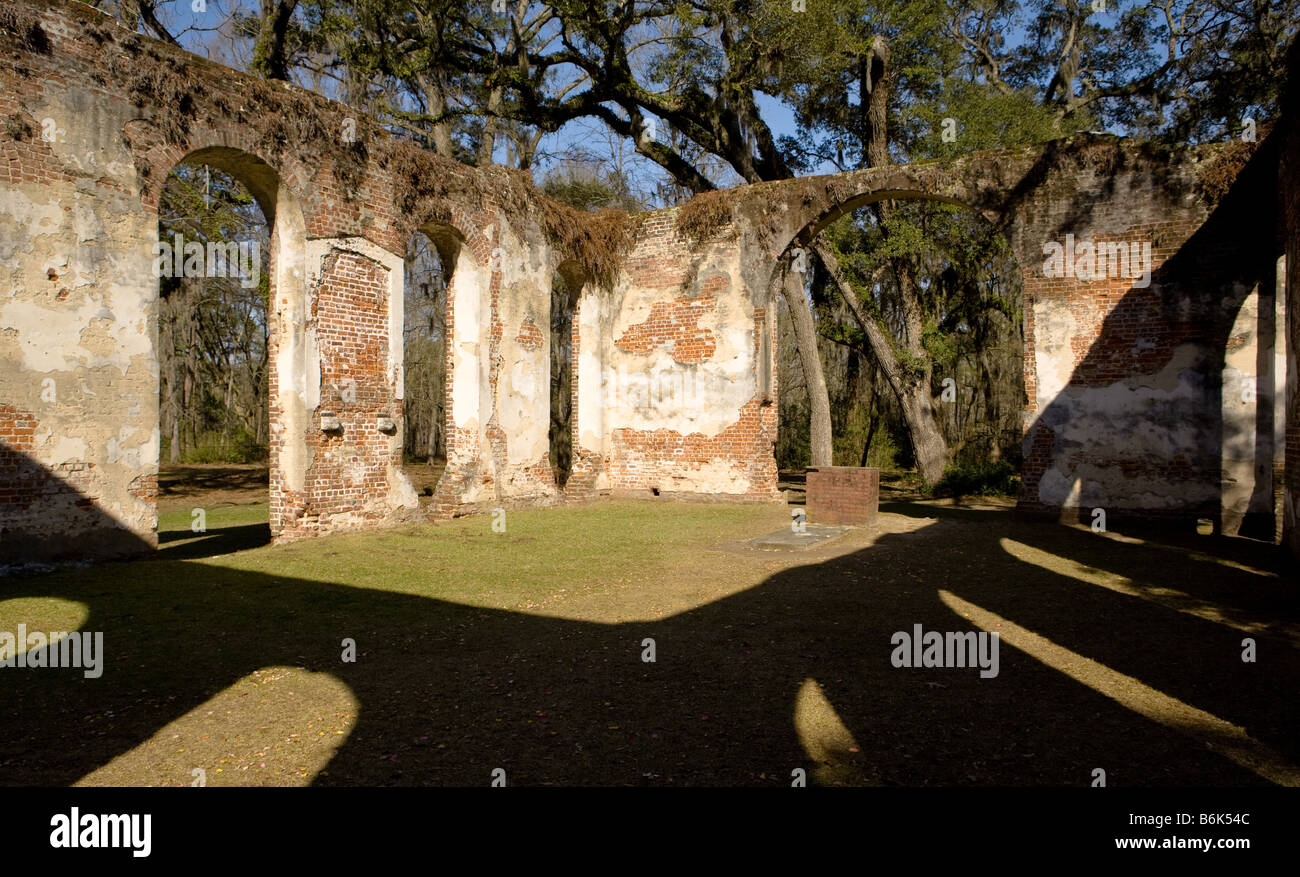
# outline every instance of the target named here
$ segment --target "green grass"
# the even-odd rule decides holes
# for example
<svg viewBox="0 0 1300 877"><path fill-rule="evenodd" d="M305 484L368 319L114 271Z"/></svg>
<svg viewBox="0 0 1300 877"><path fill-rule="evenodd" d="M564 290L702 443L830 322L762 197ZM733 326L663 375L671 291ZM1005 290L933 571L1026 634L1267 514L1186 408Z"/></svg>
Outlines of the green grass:
<svg viewBox="0 0 1300 877"><path fill-rule="evenodd" d="M475 515L440 524L420 524L376 532L338 533L328 537L202 560L208 565L398 593L437 597L465 604L520 610L553 601L562 590L572 606L660 577L719 540L746 537L784 525L787 513L769 506L612 501L568 508L506 511L504 533L493 532L491 515ZM256 508L243 507L208 516L235 525L256 520ZM176 514L167 516L166 527L185 530L186 519Z"/></svg>
<svg viewBox="0 0 1300 877"><path fill-rule="evenodd" d="M753 551L743 541L790 524L789 509L779 506L612 501L507 514L505 533L492 532L492 516L325 537L196 559L182 553L262 525L257 507L216 507L202 536L188 534L188 512L179 505L164 516L159 558L5 579L0 595L0 629L101 631L104 635L104 675L88 680L76 669L0 669L0 786L99 784L189 785L194 768L207 769L208 785L487 785L494 768L506 769L510 785L789 785L792 768L807 768L811 781L926 785L1087 785L1091 766L1106 763L1125 784L1226 786L1266 782L1190 733L1167 727L1099 693L1105 679L1051 666L1006 644L995 680L961 669L900 670L889 663L895 631L969 629L973 621L953 611L947 593L1127 677L1244 728L1291 760L1300 762L1300 716L1281 692L1300 681L1300 658L1283 634L1300 628L1294 582L1255 544L1191 536L1185 545L1102 537L1088 529L1020 523L1009 512L890 503L875 527L858 529L819 549L791 554ZM1267 665L1239 661L1242 621L1251 623ZM642 660L645 640L655 642L657 661ZM343 660L345 642L355 643L356 661ZM1276 684L1258 684L1260 666Z"/></svg>
<svg viewBox="0 0 1300 877"><path fill-rule="evenodd" d="M208 508L204 507L201 502L187 503L184 507L161 508L158 517L158 533L172 535L192 532L191 528L193 520L192 508L204 508L206 515L206 525L209 530L222 529L226 527L265 523L268 519L269 504L263 501L244 505L231 505ZM193 533L193 538L201 538L202 534Z"/></svg>

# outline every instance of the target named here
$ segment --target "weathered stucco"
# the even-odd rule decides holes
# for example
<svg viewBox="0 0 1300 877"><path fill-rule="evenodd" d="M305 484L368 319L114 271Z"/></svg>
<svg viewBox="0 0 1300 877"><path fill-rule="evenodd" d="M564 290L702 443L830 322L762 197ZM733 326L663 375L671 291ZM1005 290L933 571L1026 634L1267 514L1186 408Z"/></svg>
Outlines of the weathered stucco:
<svg viewBox="0 0 1300 877"><path fill-rule="evenodd" d="M499 168L470 169L401 145L368 119L354 120L363 149L334 139L348 109L288 85L263 83L125 31L87 6L61 1L17 6L31 21L0 29L0 255L9 284L0 312L0 560L136 554L155 544L158 449L157 279L151 273L160 188L168 172L187 157L224 169L250 188L272 225L271 524L278 540L410 519L420 507L401 470L405 246L417 229L434 241L447 271L447 468L428 513L445 516L510 503L551 503L604 491L768 501L776 499L776 282L786 261L834 218L881 197L926 197L967 205L997 225L1019 259L1025 289L1025 466L1021 507L1028 512L1089 521L1094 507L1119 516L1212 517L1225 532L1273 532L1281 434L1298 443L1281 409L1283 383L1285 299L1296 292L1279 278L1280 234L1269 211L1280 148L1294 163L1295 131L1263 143L1229 194L1212 203L1198 183L1219 147L1166 151L1105 137L1085 137L945 161L743 187L640 216L611 277L561 247L543 197ZM552 288L559 276L574 290L572 472L561 492L548 456ZM1060 277L1044 259L1053 244L1067 240L1138 244L1152 259L1145 276ZM1282 193L1296 275L1294 170ZM1294 467L1288 467L1287 515L1294 521Z"/></svg>

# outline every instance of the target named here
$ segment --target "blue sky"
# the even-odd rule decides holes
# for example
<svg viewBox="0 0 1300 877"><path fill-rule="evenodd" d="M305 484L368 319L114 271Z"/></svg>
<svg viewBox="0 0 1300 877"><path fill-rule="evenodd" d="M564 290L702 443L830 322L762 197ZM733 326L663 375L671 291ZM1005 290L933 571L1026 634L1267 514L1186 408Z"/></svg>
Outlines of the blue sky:
<svg viewBox="0 0 1300 877"><path fill-rule="evenodd" d="M160 18L187 50L238 69L243 69L251 49L251 40L231 41L224 26L234 12L258 13L257 4L248 0L175 0L162 8ZM603 125L592 120L568 124L559 132L544 139L542 149L544 153L559 154L571 148L586 148L601 154L610 151ZM759 94L760 113L776 136L791 135L796 131L793 111L788 105L767 95ZM633 176L648 188L652 180L666 177L657 165L633 153L629 141L626 145L627 158L633 165ZM817 172L830 172L836 169L827 164ZM535 174L540 178L546 171L546 162ZM503 145L496 159L501 162L505 158Z"/></svg>
<svg viewBox="0 0 1300 877"><path fill-rule="evenodd" d="M242 69L251 51L251 39L231 40L225 24L235 11L256 14L260 11L255 0L174 0L164 6L160 18L189 51ZM612 151L603 124L592 120L583 120L566 125L559 133L544 138L541 151L553 157L572 148L586 148L603 157ZM762 117L777 138L797 132L792 107L766 94L758 94L758 102ZM635 181L644 190L653 190L655 181L666 179L666 174L655 164L634 154L629 140L619 147ZM1134 0L1108 0L1106 11L1098 17L1114 22L1121 7L1131 6ZM543 157L535 173L539 181L553 161ZM1019 22L1011 37L1013 43L1025 40L1025 31ZM813 173L828 173L838 170L828 162L809 171ZM728 186L740 181L729 172L718 181ZM496 159L503 162L506 158L504 144L499 144ZM299 82L309 88L313 83Z"/></svg>

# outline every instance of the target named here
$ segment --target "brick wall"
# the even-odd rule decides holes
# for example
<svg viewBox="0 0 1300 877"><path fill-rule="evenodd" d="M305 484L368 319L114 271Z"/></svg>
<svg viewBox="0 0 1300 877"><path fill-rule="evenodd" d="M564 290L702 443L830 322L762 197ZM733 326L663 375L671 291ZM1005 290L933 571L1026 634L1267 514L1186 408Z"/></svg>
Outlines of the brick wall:
<svg viewBox="0 0 1300 877"><path fill-rule="evenodd" d="M1020 509L1031 514L1085 520L1096 506L1122 517L1214 518L1224 530L1272 531L1272 367L1263 363L1272 344L1266 284L1272 284L1275 230L1271 213L1258 208L1273 199L1270 150L1264 144L1228 194L1214 204L1201 185L1203 172L1231 146L1223 143L1176 151L1106 136L1083 135L1034 147L973 154L942 163L888 167L754 186L746 199L732 198L730 235L746 249L740 267L750 290L766 289L782 263L828 224L881 192L917 192L966 204L994 222L1010 241L1024 278L1025 467ZM1150 259L1150 280L1111 272L1097 278L1046 271L1049 245L1072 241L1100 246L1135 243ZM1261 400L1241 402L1245 382L1257 387Z"/></svg>
<svg viewBox="0 0 1300 877"><path fill-rule="evenodd" d="M880 470L875 468L839 467L821 467L807 470L806 495L807 518L810 523L825 524L868 525L874 522L878 513Z"/></svg>
<svg viewBox="0 0 1300 877"><path fill-rule="evenodd" d="M275 221L271 259L271 522L278 539L393 520L409 500L392 439L376 432L379 416L391 416L401 435L399 344L392 329L391 281L348 255L322 265L332 247L315 242L363 241L399 261L412 230L435 223L458 241L463 263L491 263L494 241L506 243L509 259L473 292L482 302L459 319L466 333L477 334L476 320L488 324L492 343L477 354L490 372L489 392L459 425L452 418L453 393L448 394L448 439L454 462L436 508L450 514L506 481L554 485L537 453L522 463L509 461L520 435L495 420L507 391L498 382L503 346L545 355L530 329L502 344L501 309L550 288L542 278L557 259L530 214L501 215L519 207L504 191L501 169L476 170L398 145L371 120L355 118L360 149L338 147L348 109L287 84L261 82L120 28L112 19L80 3L57 1L9 5L30 11L46 39L38 46L23 42L24 29L0 31L0 248L17 261L10 322L0 328L0 401L32 414L36 441L27 453L35 470L69 481L70 488L146 544L155 539L157 452L156 282L150 271L161 187L171 168L187 157L221 168L243 182ZM19 507L53 509L40 478L10 478L4 488L17 500L0 509L8 545L52 527L19 513ZM320 416L331 409L346 421L341 435L320 433ZM356 402L340 402L333 380L356 377ZM411 209L410 174L432 182ZM59 387L57 403L43 399L40 381L48 375ZM45 119L53 119L55 143L41 139ZM184 101L157 102L167 93L184 95ZM307 277L323 278L308 291Z"/></svg>
<svg viewBox="0 0 1300 877"><path fill-rule="evenodd" d="M761 365L764 357L771 361L773 345L762 336L771 330L764 307L754 307L751 291L742 281L742 248L728 241L698 244L678 233L676 209L651 213L623 264L623 275L614 293L615 311L611 343L602 352L606 376L603 387L609 442L607 468L610 489L646 495L688 495L762 501L777 499L777 474L773 452L778 420L773 394L765 395L759 379L775 370ZM587 467L595 463L581 456L577 465Z"/></svg>
<svg viewBox="0 0 1300 877"><path fill-rule="evenodd" d="M281 538L388 521L408 499L394 474L398 445L377 430L379 416L402 418L393 277L413 229L436 224L462 248L448 308L448 467L434 504L444 516L500 500L555 497L545 450L546 315L558 256L530 213L513 206L503 169L472 169L395 145L371 120L356 120L368 159L337 145L346 109L289 85L260 82L126 31L87 5L56 1L9 4L39 16L44 45L0 28L0 256L14 267L0 338L0 401L9 417L0 523L9 545L39 546L42 534L121 530L145 546L154 540L158 436L155 280L150 271L160 187L177 162L194 155L242 180L275 219L272 260L272 523ZM1211 212L1196 177L1217 146L1168 155L1142 145L1085 137L913 167L899 166L747 188L735 196L733 222L702 242L680 235L677 209L648 215L613 287L583 293L601 298L596 315L574 328L574 405L599 415L584 435L575 422L572 496L602 488L760 500L777 498L773 447L777 425L771 279L794 243L879 191L921 192L965 203L1004 224L1026 279L1026 510L1086 512L1093 504L1151 514L1223 514L1224 482L1251 474L1231 468L1224 436L1257 428L1248 409L1228 406L1230 361L1260 339L1240 336L1237 319L1273 265L1274 217L1259 209L1277 189L1264 154L1257 173ZM1044 278L1042 246L1069 234L1098 241L1151 241L1153 285ZM1291 129L1281 214L1290 221L1290 297L1295 297L1295 129ZM320 433L324 412L343 419L342 435ZM440 180L409 202L411 180ZM1288 465L1290 515L1294 518L1296 466ZM355 402L340 397L340 381L355 379ZM55 123L55 142L40 139L47 118ZM1287 424L1289 464L1300 440ZM185 100L159 103L169 88Z"/></svg>
<svg viewBox="0 0 1300 877"><path fill-rule="evenodd" d="M360 525L383 519L382 506L375 501L388 493L388 468L400 463L400 451L393 451L392 432L380 432L379 417L386 417L399 425L401 405L395 398L387 373L389 351L388 318L389 275L386 267L355 253L335 252L327 256L313 299L321 361L321 400L306 437L312 459L303 496L293 496L293 513L280 519L281 538L294 538L322 531ZM327 432L321 429L323 416L337 417L342 428Z"/></svg>

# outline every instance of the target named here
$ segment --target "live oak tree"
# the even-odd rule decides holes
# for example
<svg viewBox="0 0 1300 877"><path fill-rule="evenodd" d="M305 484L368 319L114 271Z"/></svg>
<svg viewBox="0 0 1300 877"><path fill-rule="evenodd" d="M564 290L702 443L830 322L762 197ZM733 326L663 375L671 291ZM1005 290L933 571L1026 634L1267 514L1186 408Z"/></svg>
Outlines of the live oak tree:
<svg viewBox="0 0 1300 877"><path fill-rule="evenodd" d="M347 86L343 97L422 135L430 148L465 161L533 166L544 138L576 120L596 120L635 145L636 153L661 168L676 194L690 194L733 183L782 179L830 166L848 170L1037 141L1097 129L1184 141L1232 137L1275 114L1285 49L1296 32L1300 0L1022 0L818 0L799 5L781 0L654 0L596 3L587 0L467 2L456 0L261 0L253 65L263 75L285 79L304 66L333 70ZM937 339L982 318L970 311L972 300L994 315L1000 308L968 294L941 300L931 293L954 266L917 246L915 234L927 218L904 203L878 202L815 240L817 290L792 278L781 288L794 320L812 404L812 463L832 462L829 404L813 332L854 339L890 389L926 480L936 481L949 455L934 404ZM798 132L778 139L759 110L763 94L794 107ZM818 296L838 302L835 321L813 311ZM994 254L962 263L985 271ZM969 320L951 322L955 300ZM970 275L964 288L981 289L979 276Z"/></svg>

